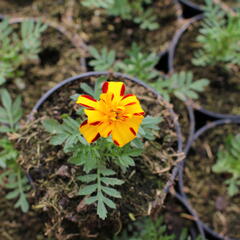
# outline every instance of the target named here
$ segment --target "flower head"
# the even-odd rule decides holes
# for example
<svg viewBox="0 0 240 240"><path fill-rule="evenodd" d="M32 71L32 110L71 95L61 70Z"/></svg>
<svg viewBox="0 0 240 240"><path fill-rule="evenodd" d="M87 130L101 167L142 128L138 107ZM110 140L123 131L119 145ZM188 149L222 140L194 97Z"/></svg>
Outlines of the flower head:
<svg viewBox="0 0 240 240"><path fill-rule="evenodd" d="M98 101L88 95L80 95L78 98L76 103L87 108L83 110L88 117L80 126L80 131L89 144L95 141L100 137L104 137L105 138L111 135L114 143L118 146L121 147L131 141L135 138L143 118L144 112L136 96L131 94L124 95L125 91L125 85L121 82L105 82L102 87L102 93Z"/></svg>

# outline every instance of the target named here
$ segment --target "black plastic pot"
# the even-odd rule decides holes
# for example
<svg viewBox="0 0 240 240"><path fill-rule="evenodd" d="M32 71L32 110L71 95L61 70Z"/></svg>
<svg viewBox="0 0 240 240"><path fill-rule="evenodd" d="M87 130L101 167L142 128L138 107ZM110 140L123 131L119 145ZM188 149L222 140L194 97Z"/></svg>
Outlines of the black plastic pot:
<svg viewBox="0 0 240 240"><path fill-rule="evenodd" d="M172 73L175 71L174 67L174 60L177 46L183 35L192 24L203 19L203 15L201 14L196 16L191 19L178 30L175 35L170 45L169 52L168 64L169 72ZM194 109L212 118L219 119L240 119L240 115L224 114L218 112L214 112L206 109L202 106L200 106L192 101L191 100L191 104Z"/></svg>
<svg viewBox="0 0 240 240"><path fill-rule="evenodd" d="M196 210L192 207L188 199L187 195L184 191L184 179L183 181L184 175L184 161L188 161L187 156L193 142L197 139L203 134L209 130L218 126L224 125L227 124L240 124L240 120L234 119L221 119L216 121L215 121L208 124L203 127L196 132L188 143L188 144L185 149L186 159L182 162L181 163L179 174L178 183L178 189L179 193L172 192L172 193L186 208L189 212L194 218L197 225L203 228L207 236L214 239L221 240L239 240L237 239L229 238L225 236L221 236L220 234L216 232L208 226L203 222L200 219L198 215Z"/></svg>
<svg viewBox="0 0 240 240"><path fill-rule="evenodd" d="M196 15L203 13L203 11L202 7L188 0L178 0L178 2L182 5L183 13L183 17L186 18L190 18Z"/></svg>
<svg viewBox="0 0 240 240"><path fill-rule="evenodd" d="M119 73L101 72L86 72L88 73L81 74L67 79L61 82L51 89L41 97L32 110L31 114L29 116L29 121L30 121L34 120L34 116L42 107L45 102L57 91L58 91L66 85L70 83L77 82L81 83L82 79L92 77L108 76L110 77L123 78L132 82L147 89L148 90L155 95L157 99L161 99L162 101L162 97L153 89L146 84L136 78L131 77L124 74ZM179 154L178 159L176 162L176 164L173 168L170 176L162 191L164 197L169 192L169 188L172 187L177 176L179 171L179 169L181 166L181 162L183 158L182 151L182 138L180 125L179 125L176 114L173 111L170 105L166 103L166 109L169 110L170 115L173 122L174 128L176 132L178 140L177 145L177 150ZM158 205L156 205L156 211L154 211L154 215L155 217L155 212L158 213Z"/></svg>

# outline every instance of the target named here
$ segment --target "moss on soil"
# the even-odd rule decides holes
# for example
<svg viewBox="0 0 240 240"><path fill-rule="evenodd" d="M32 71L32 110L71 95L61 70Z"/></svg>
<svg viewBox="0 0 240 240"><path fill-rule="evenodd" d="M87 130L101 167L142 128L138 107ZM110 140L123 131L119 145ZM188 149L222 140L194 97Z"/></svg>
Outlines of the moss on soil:
<svg viewBox="0 0 240 240"><path fill-rule="evenodd" d="M193 57L194 52L200 49L201 45L195 41L197 37L200 23L196 22L191 25L181 38L177 46L175 57L174 61L175 71L192 71L194 75L195 80L202 78L206 78L210 80L210 85L206 87L203 93L201 93L199 98L196 102L197 107L199 105L204 108L211 111L224 114L240 114L240 110L239 108L240 104L239 91L239 77L240 67L236 66L232 67L230 71L224 69L223 65L213 66L208 66L204 67L194 66L191 61Z"/></svg>
<svg viewBox="0 0 240 240"><path fill-rule="evenodd" d="M105 239L106 236L110 237L114 234L120 231L123 226L131 221L129 217L130 213L137 217L144 216L150 214L149 207L153 206L153 202L169 178L170 170L176 159L177 140L174 132L172 120L164 103L156 104L156 100L151 93L147 92L144 88L132 84L128 81L125 81L128 87L135 94L139 97L144 109L146 113L154 115L162 113L164 120L160 125L160 130L156 139L153 143L145 142L146 151L141 158L136 158L136 167L131 169L124 175L119 171L120 178L125 180L124 186L119 187L123 197L117 201L118 209L109 211L109 216L106 221L101 221L96 215L96 206L86 206L83 201L82 197L77 196L79 187L75 177L83 173L81 167L77 167L68 163L67 160L68 156L64 154L61 147L51 146L48 141L50 138L49 134L45 132L41 124L41 120L47 117L52 117L59 120L62 114L67 113L74 116L74 112L75 104L69 100L70 96L77 92L80 93L79 82L70 84L56 93L45 103L36 116L37 120L29 124L16 143L17 147L21 153L20 162L24 169L29 173L33 180L35 187L35 207L44 210L48 213L49 219L46 224L46 230L49 236L53 235L58 239L78 239L80 236L84 238L95 237L98 239ZM158 202L160 208L165 196L164 195L160 194ZM64 167L64 173L59 174L59 172ZM31 145L31 149L26 147ZM163 171L161 174L155 173ZM94 81L93 77L90 81Z"/></svg>
<svg viewBox="0 0 240 240"><path fill-rule="evenodd" d="M184 180L185 186L185 191L188 195L193 206L196 210L200 217L200 219L220 234L236 239L240 239L240 234L239 230L240 220L239 216L240 212L240 194L238 194L233 197L229 197L227 193L227 187L223 182L230 176L224 173L220 174L215 173L212 171L212 167L216 161L217 152L220 146L224 144L225 137L231 134L235 134L239 133L239 125L227 124L219 126L204 133L194 144L187 158L186 163Z"/></svg>

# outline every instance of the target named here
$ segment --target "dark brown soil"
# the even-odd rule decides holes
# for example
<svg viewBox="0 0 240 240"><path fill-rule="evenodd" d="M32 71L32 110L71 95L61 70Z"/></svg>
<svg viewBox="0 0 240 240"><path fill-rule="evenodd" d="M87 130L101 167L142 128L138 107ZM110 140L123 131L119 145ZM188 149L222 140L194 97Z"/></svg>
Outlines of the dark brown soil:
<svg viewBox="0 0 240 240"><path fill-rule="evenodd" d="M20 209L15 209L13 201L5 199L5 193L1 188L0 193L0 240L21 240L25 239L34 240L44 240L46 239L43 234L44 218L43 216L38 216L35 211L30 210L27 214L23 214Z"/></svg>
<svg viewBox="0 0 240 240"><path fill-rule="evenodd" d="M227 193L227 187L223 182L228 178L228 174L217 174L212 171L212 167L216 160L217 152L220 146L224 143L226 136L239 133L239 125L227 124L222 126L222 125L208 131L194 143L189 155L187 156L184 181L185 183L185 191L188 195L193 206L199 214L201 220L203 221L217 232L225 236L238 239L240 238L239 225L240 227L240 220L239 216L240 212L240 193L233 197L229 197Z"/></svg>
<svg viewBox="0 0 240 240"><path fill-rule="evenodd" d="M65 113L75 116L73 111L76 107L74 103L68 98L76 92L81 93L78 82L68 85L56 93L45 103L36 116L36 121L31 123L22 131L22 135L18 140L17 147L21 153L20 161L25 170L28 171L35 185L35 207L48 213L49 219L46 224L46 231L50 237L54 235L57 239L79 239L80 236L85 238L94 237L100 240L111 236L120 231L122 227L130 221L129 214L133 214L136 217L144 216L150 214L149 208L154 207L153 201L159 198L157 202L160 208L164 197L161 193L159 197L157 196L169 177L169 172L176 159L176 152L177 144L171 118L164 102L156 104L156 100L151 93L147 92L145 88L133 84L125 80L128 87L131 87L131 92L139 96L142 106L147 114L154 115L162 113L164 120L160 125L160 130L156 139L153 143L147 142L145 144L146 151L141 158L136 158L136 167L131 169L124 175L119 172L119 178L124 179L126 183L119 188L122 195L122 199L117 201L118 209L110 212L107 220L101 221L96 215L96 211L95 206L86 206L77 194L79 187L75 177L83 174L82 169L72 165L67 162L68 155L64 154L61 147L56 147L49 145L48 141L51 137L44 130L41 123L41 119L52 117L56 119L61 119L61 115ZM57 171L64 166L67 168L65 176L60 176ZM84 79L84 81L93 81L96 79ZM27 146L31 146L30 150Z"/></svg>
<svg viewBox="0 0 240 240"><path fill-rule="evenodd" d="M124 56L133 42L140 44L144 50L152 51L159 53L167 48L170 40L178 27L178 23L177 19L181 11L177 4L172 0L154 1L154 5L152 8L157 16L157 21L160 25L159 29L153 31L141 30L138 25L130 21L107 16L105 10L101 9L92 10L81 5L79 1L71 0L61 0L53 1L41 0L29 1L20 8L21 3L13 0L12 1L2 0L0 4L1 13L9 15L14 17L19 16L24 16L47 17L48 20L52 20L74 32L78 33L81 38L90 45L100 49L104 46L116 50L118 57ZM16 7L18 7L18 11L16 13Z"/></svg>
<svg viewBox="0 0 240 240"><path fill-rule="evenodd" d="M217 113L228 114L240 114L240 110L239 108L240 104L239 91L239 76L240 68L237 66L232 67L231 70L226 70L223 65L213 66L208 66L204 67L194 66L191 61L193 57L193 53L197 51L202 46L196 42L196 36L197 38L200 23L196 22L190 26L188 30L183 35L177 47L174 62L175 70L178 71L184 70L185 71L192 71L194 75L195 80L202 78L206 78L210 80L210 85L200 94L200 98L196 101L196 105L200 105L202 107L206 109Z"/></svg>

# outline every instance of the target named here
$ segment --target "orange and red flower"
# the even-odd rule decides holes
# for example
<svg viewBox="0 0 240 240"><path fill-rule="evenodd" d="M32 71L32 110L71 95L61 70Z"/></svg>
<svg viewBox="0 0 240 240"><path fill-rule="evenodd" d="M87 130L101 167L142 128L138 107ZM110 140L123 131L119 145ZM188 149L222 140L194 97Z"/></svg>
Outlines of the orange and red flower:
<svg viewBox="0 0 240 240"><path fill-rule="evenodd" d="M102 93L100 96L100 100L96 100L92 97L88 95L80 95L78 98L76 103L82 106L86 107L85 113L89 118L83 122L80 127L80 131L89 144L95 141L100 137L104 137L105 138L111 135L114 143L118 146L121 147L133 140L135 138L143 118L144 112L136 96L132 94L124 95L125 91L125 85L121 82L105 82L102 87Z"/></svg>

